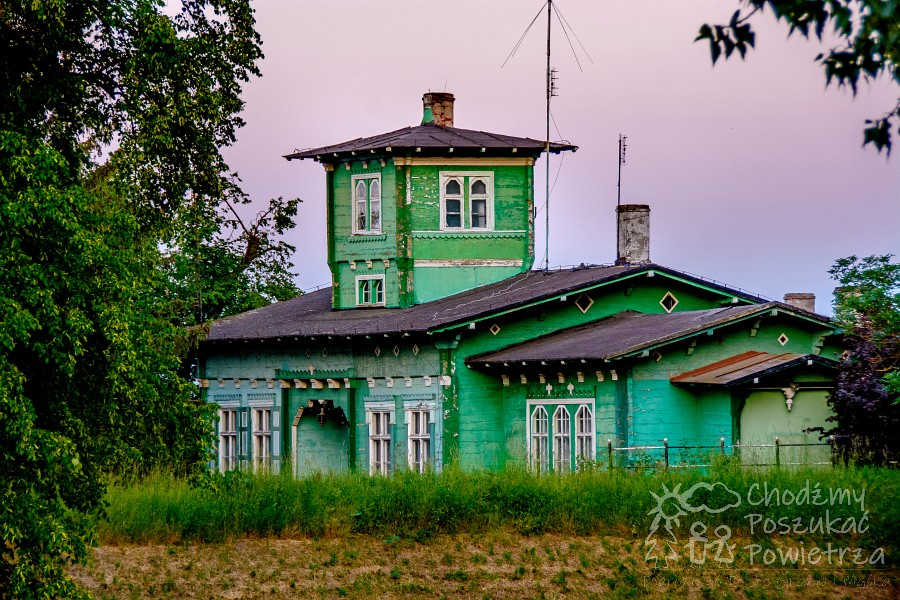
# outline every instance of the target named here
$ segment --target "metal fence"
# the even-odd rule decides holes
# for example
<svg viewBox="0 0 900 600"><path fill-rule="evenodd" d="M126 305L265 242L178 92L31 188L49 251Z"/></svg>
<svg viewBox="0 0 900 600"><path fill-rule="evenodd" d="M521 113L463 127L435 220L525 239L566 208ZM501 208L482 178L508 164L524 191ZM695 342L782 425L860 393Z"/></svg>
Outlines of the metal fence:
<svg viewBox="0 0 900 600"><path fill-rule="evenodd" d="M727 445L724 438L720 438L719 445L671 445L666 437L662 445L614 447L611 439L607 441L607 463L610 470L617 468L635 469L648 468L687 468L710 467L715 456L732 457L744 467L767 467L833 465L835 448L833 436L824 442L812 443L783 442L776 436L772 444L739 444ZM828 448L828 460L795 460L797 453L788 449L802 449L805 448ZM684 454L683 450L694 453L695 457L708 459L697 461L673 461L673 452ZM772 462L758 462L759 455L773 455ZM819 451L818 455L826 454Z"/></svg>

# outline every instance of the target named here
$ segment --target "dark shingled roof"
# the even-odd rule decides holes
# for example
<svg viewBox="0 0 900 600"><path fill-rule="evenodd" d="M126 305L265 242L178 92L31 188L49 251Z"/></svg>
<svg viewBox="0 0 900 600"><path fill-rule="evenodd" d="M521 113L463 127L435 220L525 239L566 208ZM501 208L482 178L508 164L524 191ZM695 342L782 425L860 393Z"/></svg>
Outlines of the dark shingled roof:
<svg viewBox="0 0 900 600"><path fill-rule="evenodd" d="M673 383L718 385L732 386L749 382L755 379L803 366L831 370L836 370L838 362L816 355L804 355L788 353L775 354L753 351L749 351L673 377L669 380Z"/></svg>
<svg viewBox="0 0 900 600"><path fill-rule="evenodd" d="M717 284L709 282L657 265L592 266L550 271L532 271L444 298L407 308L372 308L332 310L330 288L302 295L293 299L216 321L207 338L207 342L302 337L321 335L351 336L379 334L421 333L456 324L465 323L488 315L614 280L626 275L650 271L668 273L752 302L763 302L760 298Z"/></svg>
<svg viewBox="0 0 900 600"><path fill-rule="evenodd" d="M807 316L811 314L778 302L770 302L765 304L737 306L704 310L654 314L646 314L633 311L625 311L593 323L566 329L503 349L468 359L465 364L473 366L511 362L605 360L642 351L646 348L686 337L743 318L751 317L774 309ZM813 315L824 324L828 322L826 318Z"/></svg>
<svg viewBox="0 0 900 600"><path fill-rule="evenodd" d="M477 131L441 126L434 124L425 124L406 128L366 138L360 138L338 144L294 152L284 156L287 160L312 158L322 162L332 162L349 154L365 152L369 155L380 155L389 154L401 156L412 153L418 156L449 156L449 148L453 149L454 155L464 155L495 156L499 153L508 157L514 148L525 156L537 156L545 150L545 141ZM567 143L554 143L550 144L550 152L576 151L578 147Z"/></svg>

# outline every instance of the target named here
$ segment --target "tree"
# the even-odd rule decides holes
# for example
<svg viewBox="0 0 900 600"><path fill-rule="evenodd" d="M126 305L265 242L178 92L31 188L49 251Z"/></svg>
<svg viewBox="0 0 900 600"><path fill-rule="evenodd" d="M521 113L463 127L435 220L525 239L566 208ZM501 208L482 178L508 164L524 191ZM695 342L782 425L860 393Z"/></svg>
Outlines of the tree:
<svg viewBox="0 0 900 600"><path fill-rule="evenodd" d="M185 0L177 14L163 14L160 0L75 0L70 2L13 0L0 6L0 33L6 50L0 54L0 73L7 85L0 86L0 450L0 599L80 595L63 570L68 561L84 561L93 538L92 521L100 516L107 472L123 465L157 465L189 472L205 460L210 443L210 408L197 401L195 387L178 375L180 357L176 342L182 330L169 300L158 292L165 287L160 244L177 236L192 211L213 211L232 181L219 149L233 141L242 107L239 84L258 72L255 63L262 56L248 0ZM98 148L117 148L108 158Z"/></svg>
<svg viewBox="0 0 900 600"><path fill-rule="evenodd" d="M290 258L297 249L283 240L283 234L294 227L299 199L273 198L265 211L260 211L252 221L245 222L237 207L251 203L249 198L237 187L229 187L220 204L202 203L189 207L189 225L176 230L163 249L161 294L171 302L174 317L185 327L203 325L209 321L292 298L302 293L295 283Z"/></svg>
<svg viewBox="0 0 900 600"><path fill-rule="evenodd" d="M834 393L827 400L835 415L828 420L836 424L824 434L835 436L837 448L845 460L851 459L868 463L881 464L900 459L900 438L895 434L900 427L900 264L892 263L890 255L859 258L853 256L838 260L829 272L841 285L835 296L835 320L847 333L847 349L842 358Z"/></svg>
<svg viewBox="0 0 900 600"><path fill-rule="evenodd" d="M732 56L736 50L743 59L749 49L755 46L756 38L750 23L751 17L769 8L777 20L786 22L790 33L798 32L805 37L815 36L821 41L830 25L839 43L826 53L819 54L816 60L822 64L828 85L835 80L840 87L848 86L856 96L859 80L874 80L883 75L900 85L900 71L896 68L900 57L900 4L895 0L746 0L746 7L736 10L727 24L703 24L695 41L708 40L713 64L724 54L726 59ZM900 98L897 104L883 115L866 121L863 144L873 144L879 151L884 150L889 157L892 146L892 129L896 127L900 134Z"/></svg>

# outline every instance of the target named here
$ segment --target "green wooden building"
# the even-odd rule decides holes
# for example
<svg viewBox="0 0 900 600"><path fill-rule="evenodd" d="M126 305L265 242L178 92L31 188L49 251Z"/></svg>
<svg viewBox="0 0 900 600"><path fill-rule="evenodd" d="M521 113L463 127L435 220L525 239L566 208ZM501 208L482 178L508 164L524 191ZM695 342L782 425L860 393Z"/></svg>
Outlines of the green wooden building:
<svg viewBox="0 0 900 600"><path fill-rule="evenodd" d="M201 375L205 398L219 406L217 468L290 466L297 474L355 469L382 474L397 469L439 469L453 461L466 468L496 469L523 463L538 471L571 471L585 460L607 461L609 447L726 445L816 442L804 429L823 425L830 413L825 402L841 350L839 333L828 318L815 314L809 295L791 294L778 303L650 262L648 206L626 205L618 209L618 249L615 265L534 271L533 162L543 152L575 151L577 147L454 127L452 94L425 94L423 124L376 136L290 154L286 159L313 159L326 167L328 258L333 287L216 322L202 348ZM782 461L810 462L827 457L827 449L793 446L784 448ZM617 461L635 460L635 453L617 452Z"/></svg>

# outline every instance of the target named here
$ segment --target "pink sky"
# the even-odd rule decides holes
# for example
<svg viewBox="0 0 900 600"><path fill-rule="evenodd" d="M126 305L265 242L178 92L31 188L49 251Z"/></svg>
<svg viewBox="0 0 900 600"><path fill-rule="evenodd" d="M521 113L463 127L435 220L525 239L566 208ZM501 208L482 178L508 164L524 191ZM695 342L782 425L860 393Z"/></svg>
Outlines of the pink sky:
<svg viewBox="0 0 900 600"><path fill-rule="evenodd" d="M558 69L560 94L551 106L562 137L581 147L577 153L551 160L551 181L561 169L551 198L550 266L614 261L618 133L628 135L628 159L623 171L623 202L651 205L651 258L658 263L711 278L780 300L785 292L815 292L818 312L829 313L833 283L825 272L837 257L900 252L900 164L861 146L863 122L892 108L900 90L884 81L861 86L859 97L825 84L823 70L813 62L822 47L797 37L787 39L787 29L768 14L756 17L757 47L743 62L738 58L711 66L707 44L692 42L701 23L727 21L738 2L623 0L619 1L555 0L593 59L580 73L560 28L554 22L553 65ZM300 285L305 289L330 282L325 245L325 171L313 161L289 162L280 157L296 148L316 147L419 124L422 93L430 89L455 93L455 126L542 139L544 134L545 20L535 25L515 57L501 70L500 66L540 6L542 0L364 1L307 2L268 0L254 3L264 46L263 77L245 86L246 123L235 146L224 153L232 168L239 172L246 190L261 202L272 196L302 197L297 229L291 235ZM536 198L543 199L544 159L536 166ZM538 215L538 262L544 253L543 211Z"/></svg>

